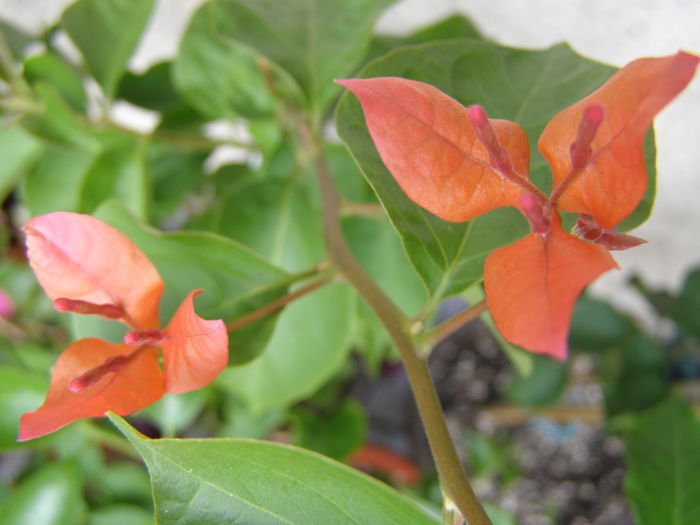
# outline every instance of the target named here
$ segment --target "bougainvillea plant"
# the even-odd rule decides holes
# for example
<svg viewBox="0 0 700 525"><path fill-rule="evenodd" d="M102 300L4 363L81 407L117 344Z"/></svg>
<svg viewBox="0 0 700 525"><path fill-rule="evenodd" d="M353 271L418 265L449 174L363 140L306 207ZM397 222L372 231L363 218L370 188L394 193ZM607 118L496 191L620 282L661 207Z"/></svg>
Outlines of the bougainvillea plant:
<svg viewBox="0 0 700 525"><path fill-rule="evenodd" d="M498 207L511 206L520 210L532 227L529 236L490 253L484 266L484 284L489 307L499 332L509 341L524 348L562 359L566 357L568 328L575 300L586 286L604 272L617 266L607 250L621 250L645 241L616 231L616 226L636 208L646 191L647 179L643 150L643 138L655 115L689 83L700 58L682 51L672 57L639 59L627 65L592 94L555 116L547 125L538 140L538 148L553 170L553 189L548 197L528 179L530 149L525 131L515 122L488 119L485 109L478 105L467 108L429 84L401 78L375 78L338 81L359 97L371 136L386 166L412 200L446 221L465 222ZM563 231L559 211L579 214L573 234Z"/></svg>
<svg viewBox="0 0 700 525"><path fill-rule="evenodd" d="M584 58L565 44L535 50L506 47L482 38L469 19L456 15L405 37L377 36L372 28L391 0L206 0L193 12L176 54L142 72L129 69L145 35L156 0L74 0L44 34L29 35L0 21L0 452L22 449L9 483L0 480L1 522L23 523L35 512L63 523L153 522L172 523L368 523L382 525L488 524L497 500L473 490L462 459L469 457L474 477L485 476L483 447L469 439L453 439L442 406L452 382L436 385L428 358L439 342L481 316L514 345L501 344L514 369L508 384L534 384L553 367L560 387L569 366L548 357L565 358L572 307L583 288L615 264L610 252L644 242L626 233L649 217L655 184L652 118L689 82L699 60L691 54L637 60L621 70ZM655 525L697 512L700 424L681 402L668 405L632 439L626 490L641 525ZM386 385L388 372L408 379L434 463L426 462L412 435L414 410L395 435L407 445L376 439L373 408L359 392L369 380ZM610 348L634 365L615 381L620 397L652 376L659 384L667 350L642 348L624 325ZM594 332L590 351L571 336L572 351L602 354L598 323L574 313L575 325ZM150 128L132 129L123 101L148 111ZM442 320L445 298L466 297L473 305ZM511 398L508 385L502 401L524 414L525 399ZM459 347L458 360L477 358L480 347ZM603 380L604 402L592 408L602 416L611 406ZM503 385L482 378L492 400ZM353 465L383 475L389 486L358 471ZM65 495L44 505L46 493ZM149 473L132 459L141 457Z"/></svg>
<svg viewBox="0 0 700 525"><path fill-rule="evenodd" d="M157 401L166 393L183 393L200 388L210 383L228 363L228 333L222 320L206 321L195 314L193 300L202 290L190 291L166 327L160 330L159 305L164 285L154 265L129 239L117 230L90 216L65 212L57 212L33 218L25 226L28 259L38 280L58 311L95 315L122 322L130 328L120 345L95 338L87 338L74 342L62 353L53 369L50 388L44 403L40 408L21 417L19 441L36 438L54 431L79 418L102 416L108 411L128 415ZM160 366L157 346L162 350L162 371Z"/></svg>

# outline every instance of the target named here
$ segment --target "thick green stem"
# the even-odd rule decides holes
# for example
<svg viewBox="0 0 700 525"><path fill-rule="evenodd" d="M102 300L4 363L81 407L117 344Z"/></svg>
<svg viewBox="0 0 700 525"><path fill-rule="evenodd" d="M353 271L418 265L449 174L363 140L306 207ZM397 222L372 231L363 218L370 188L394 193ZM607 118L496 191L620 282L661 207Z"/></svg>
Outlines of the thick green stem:
<svg viewBox="0 0 700 525"><path fill-rule="evenodd" d="M384 293L360 265L349 249L341 230L339 212L341 201L331 179L329 167L321 149L312 137L308 136L309 143L315 150L315 160L323 204L323 228L329 258L337 267L342 276L352 285L380 319L400 352L427 436L442 486L447 496L453 501L470 525L487 525L491 522L477 498L464 471L448 430L442 409L426 362L421 356L407 330L408 319Z"/></svg>

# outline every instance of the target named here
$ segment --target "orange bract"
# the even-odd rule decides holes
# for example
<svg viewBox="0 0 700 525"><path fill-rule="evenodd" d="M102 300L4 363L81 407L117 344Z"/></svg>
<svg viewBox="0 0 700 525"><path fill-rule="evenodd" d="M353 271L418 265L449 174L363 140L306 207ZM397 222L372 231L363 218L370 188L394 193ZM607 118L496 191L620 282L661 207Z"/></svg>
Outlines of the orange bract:
<svg viewBox="0 0 700 525"><path fill-rule="evenodd" d="M155 267L137 247L119 231L90 216L64 212L57 212L33 218L26 226L29 261L39 281L59 311L98 315L123 322L134 329L125 336L125 344L112 344L100 339L84 339L74 343L62 353L52 373L51 384L45 403L37 411L23 415L20 426L20 440L32 439L54 431L76 419L101 415L110 410L120 415L128 415L158 400L166 392L180 393L203 387L212 381L228 363L228 333L222 320L206 321L194 313L193 299L200 291L190 292L164 331L160 332L158 311L163 285ZM159 368L157 348L153 345L159 345L163 351L164 371Z"/></svg>
<svg viewBox="0 0 700 525"><path fill-rule="evenodd" d="M515 206L523 189L506 180L490 166L488 152L477 139L465 107L433 86L416 81L399 78L381 78L344 80L338 82L352 91L361 102L371 136L384 163L402 188L413 201L442 219L455 222L465 221L498 207ZM523 129L512 121L490 120L501 146L510 153L515 173L527 179L529 160L529 149L527 137Z"/></svg>
<svg viewBox="0 0 700 525"><path fill-rule="evenodd" d="M516 242L492 252L487 258L484 271L484 283L488 302L494 321L503 337L514 344L561 359L566 358L568 327L574 304L582 290L602 273L617 266L607 250L601 246L585 242L563 231L559 221L554 221L547 236L531 234Z"/></svg>
<svg viewBox="0 0 700 525"><path fill-rule="evenodd" d="M158 307L164 287L156 269L144 254L121 232L90 216L65 212L57 212L32 218L24 227L27 237L28 258L37 278L51 300L66 298L98 304L110 304L122 308L128 316L122 321L137 329L157 328L159 324Z"/></svg>
<svg viewBox="0 0 700 525"><path fill-rule="evenodd" d="M172 393L186 392L200 388L212 382L228 363L228 335L225 325L220 321L209 321L196 316L192 299L202 291L197 290L189 293L176 312L164 331L165 339L159 344L163 349L163 362L166 381L165 390Z"/></svg>
<svg viewBox="0 0 700 525"><path fill-rule="evenodd" d="M110 410L122 415L128 415L149 405L161 398L164 392L163 375L158 365L156 348L147 348L137 354L118 372L107 373L91 387L78 393L72 392L69 388L71 381L99 365L113 356L127 356L135 351L134 347L122 344L112 344L100 339L90 338L80 340L69 346L60 356L53 369L51 384L44 404L36 411L24 414L21 419L19 441L29 440L55 431L71 422L81 418L103 416L106 411Z"/></svg>
<svg viewBox="0 0 700 525"><path fill-rule="evenodd" d="M552 168L555 188L567 177L571 168L569 148L576 137L577 128L585 108L596 102L604 109L604 119L591 145L591 158L583 171L555 203L563 211L592 215L603 228L615 227L635 209L646 191L647 177L643 152L643 138L655 115L685 87L692 77L700 57L680 52L676 55L660 58L644 58L631 62L612 77L600 88L579 102L558 114L548 123L538 141L539 149Z"/></svg>

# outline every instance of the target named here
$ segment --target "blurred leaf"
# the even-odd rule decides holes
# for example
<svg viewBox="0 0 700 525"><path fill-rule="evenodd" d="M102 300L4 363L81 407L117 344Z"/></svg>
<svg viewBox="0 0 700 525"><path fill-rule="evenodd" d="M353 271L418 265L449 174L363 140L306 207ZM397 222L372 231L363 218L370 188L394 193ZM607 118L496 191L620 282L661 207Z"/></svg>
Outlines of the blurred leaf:
<svg viewBox="0 0 700 525"><path fill-rule="evenodd" d="M142 218L146 218L150 197L148 175L146 171L145 159L146 145L143 141L135 137L125 136L119 144L102 152L90 166L81 185L80 202L80 213L91 213L106 200L114 198L120 200L132 212Z"/></svg>
<svg viewBox="0 0 700 525"><path fill-rule="evenodd" d="M42 81L55 86L74 110L85 113L86 107L86 95L83 86L83 80L75 67L60 56L50 51L47 51L41 54L30 57L24 63L24 74L28 81L32 84Z"/></svg>
<svg viewBox="0 0 700 525"><path fill-rule="evenodd" d="M159 428L164 437L174 437L191 425L204 408L207 399L208 391L201 389L183 394L166 394L162 399L146 408L140 413L152 420Z"/></svg>
<svg viewBox="0 0 700 525"><path fill-rule="evenodd" d="M700 468L700 423L687 404L675 398L671 398L648 412L641 418L637 427L625 439L625 455L628 469L625 481L625 492L631 503L636 522L640 525L694 525L700 522L700 484L697 479Z"/></svg>
<svg viewBox="0 0 700 525"><path fill-rule="evenodd" d="M105 503L118 502L126 502L148 506L152 506L149 477L142 465L131 462L118 462L110 461L102 463L100 467L89 480L92 498ZM121 525L130 525L131 521ZM153 514L148 512L149 517Z"/></svg>
<svg viewBox="0 0 700 525"><path fill-rule="evenodd" d="M216 437L259 438L265 438L283 423L287 412L279 407L260 410L253 410L237 396L224 390L223 414L224 422L217 428Z"/></svg>
<svg viewBox="0 0 700 525"><path fill-rule="evenodd" d="M676 299L672 294L665 290L658 290L648 287L639 275L633 275L628 281L647 301L654 309L659 316L666 317L672 317Z"/></svg>
<svg viewBox="0 0 700 525"><path fill-rule="evenodd" d="M231 0L214 0L206 3L195 13L183 37L179 53L174 63L173 78L176 88L189 103L209 119L244 117L257 118L273 114L274 102L255 54L252 50L235 41L237 29Z"/></svg>
<svg viewBox="0 0 700 525"><path fill-rule="evenodd" d="M82 484L80 474L75 465L71 463L57 463L46 466L23 481L9 499L4 503L0 519L0 525L74 525L82 523L85 517L85 504L82 498Z"/></svg>
<svg viewBox="0 0 700 525"><path fill-rule="evenodd" d="M133 505L117 504L99 508L92 511L89 517L88 525L153 525L153 513Z"/></svg>
<svg viewBox="0 0 700 525"><path fill-rule="evenodd" d="M506 396L511 402L531 407L551 404L557 399L563 390L567 377L568 371L565 363L543 355L534 355L532 372L527 377L517 376L512 378L506 389Z"/></svg>
<svg viewBox="0 0 700 525"><path fill-rule="evenodd" d="M0 120L0 157L1 161L0 166L0 202L3 202L20 178L36 160L42 150L40 142L24 130L20 126L14 125L8 127L6 121Z"/></svg>
<svg viewBox="0 0 700 525"><path fill-rule="evenodd" d="M119 83L116 98L123 99L135 105L152 110L159 111L175 106L180 99L171 82L171 62L161 62L153 66L141 75L126 72Z"/></svg>
<svg viewBox="0 0 700 525"><path fill-rule="evenodd" d="M161 233L142 224L120 203L112 201L103 205L95 212L95 216L116 228L129 237L148 257L155 265L167 286L161 303L161 320L169 320L182 300L191 289L205 289L204 293L195 300L198 315L206 319L223 319L227 322L239 318L285 294L291 282L288 274L267 262L244 246L224 237L204 232L191 232ZM230 334L230 358L232 363L240 363L251 359L264 349L272 333L277 316L271 315ZM81 327L91 316L79 316L76 322ZM103 325L118 326L118 323L100 319ZM102 331L99 327L92 335L102 337ZM91 333L87 330L80 333L83 338Z"/></svg>
<svg viewBox="0 0 700 525"><path fill-rule="evenodd" d="M384 8L391 4L393 0L289 0L285 2L274 0L218 0L211 9L208 31L216 35L211 26L214 20L214 13L227 22L222 36L240 42L262 54L288 72L297 82L307 98L315 123L320 123L320 119L338 90L332 79L350 74L363 57L369 44L375 20Z"/></svg>
<svg viewBox="0 0 700 525"><path fill-rule="evenodd" d="M86 67L101 86L108 98L112 98L120 78L126 68L128 61L135 49L147 24L154 4L153 0L78 0L63 13L60 24L83 55Z"/></svg>
<svg viewBox="0 0 700 525"><path fill-rule="evenodd" d="M31 43L36 42L34 38L19 28L5 21L0 19L0 33L6 42L12 54L15 59L21 60L24 55L26 49ZM4 78L4 72L0 71L0 78Z"/></svg>
<svg viewBox="0 0 700 525"><path fill-rule="evenodd" d="M23 125L32 133L39 137L48 141L63 145L69 145L90 151L94 151L99 148L99 141L86 122L73 110L58 87L44 80L38 80L34 87L40 107L33 112L26 114L22 120Z"/></svg>
<svg viewBox="0 0 700 525"><path fill-rule="evenodd" d="M287 405L311 395L341 367L347 358L350 346L355 307L355 297L346 285L338 283L326 286L286 307L279 319L267 348L256 360L243 366L225 369L215 383L240 396L255 411Z"/></svg>
<svg viewBox="0 0 700 525"><path fill-rule="evenodd" d="M514 120L523 126L531 140L532 180L546 190L552 185L548 167L536 148L536 139L547 121L556 113L587 95L601 84L615 71L611 68L582 58L564 44L540 51L519 50L474 40L459 41L420 45L397 50L369 65L359 76L365 77L396 76L429 82L465 105L477 103L484 105L492 117ZM336 119L338 131L387 210L393 225L398 230L410 259L433 296L439 298L459 293L482 279L484 258L493 250L526 235L527 227L514 209L499 209L466 223L451 223L440 220L410 201L384 166L367 131L359 104L354 97L345 95L341 100Z"/></svg>
<svg viewBox="0 0 700 525"><path fill-rule="evenodd" d="M570 346L576 349L591 352L598 352L606 350L612 346L621 344L625 338L635 333L636 327L630 319L621 314L609 304L583 295L576 303L570 326L569 341Z"/></svg>
<svg viewBox="0 0 700 525"><path fill-rule="evenodd" d="M292 411L292 422L291 429L295 445L323 454L339 461L344 461L353 451L361 446L365 439L367 422L365 414L361 405L355 401L349 400L336 410L329 414L320 413L311 408L300 407Z"/></svg>
<svg viewBox="0 0 700 525"><path fill-rule="evenodd" d="M81 191L85 177L98 156L98 152L88 151L67 146L54 145L46 149L44 154L34 168L28 172L23 182L22 195L31 215L34 216L59 210L78 212L81 208Z"/></svg>
<svg viewBox="0 0 700 525"><path fill-rule="evenodd" d="M684 282L673 311L673 318L675 322L691 335L700 341L700 317L697 315L700 310L700 269L696 269L687 275Z"/></svg>
<svg viewBox="0 0 700 525"><path fill-rule="evenodd" d="M400 47L425 43L434 43L441 40L466 39L480 39L482 38L477 29L470 20L460 15L453 15L438 22L428 27L420 29L408 36L401 37L389 36L375 36L371 44L366 61L368 62Z"/></svg>
<svg viewBox="0 0 700 525"><path fill-rule="evenodd" d="M261 524L284 523L313 523L321 517L325 523L370 523L374 525L389 524L439 524L407 498L367 476L339 463L304 450L272 442L232 439L188 440L149 440L140 435L118 416L110 415L111 419L143 457L149 467L154 490L157 518L162 523L250 523Z"/></svg>
<svg viewBox="0 0 700 525"><path fill-rule="evenodd" d="M19 420L22 414L36 409L43 402L48 386L48 377L44 374L40 374L5 365L0 365L0 450L15 447L19 428Z"/></svg>

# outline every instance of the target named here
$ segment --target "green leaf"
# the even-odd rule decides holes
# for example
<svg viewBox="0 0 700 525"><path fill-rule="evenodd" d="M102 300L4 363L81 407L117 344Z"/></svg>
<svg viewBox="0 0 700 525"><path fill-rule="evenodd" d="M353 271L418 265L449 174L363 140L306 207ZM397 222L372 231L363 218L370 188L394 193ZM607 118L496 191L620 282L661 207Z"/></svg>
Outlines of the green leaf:
<svg viewBox="0 0 700 525"><path fill-rule="evenodd" d="M621 344L624 339L635 332L634 323L627 317L618 312L609 304L584 295L576 303L570 326L569 343L574 349L590 352L599 352L604 351L615 345Z"/></svg>
<svg viewBox="0 0 700 525"><path fill-rule="evenodd" d="M43 468L22 482L18 488L4 504L0 516L0 525L74 525L83 522L85 514L85 504L82 498L82 483L79 471L73 463L57 463Z"/></svg>
<svg viewBox="0 0 700 525"><path fill-rule="evenodd" d="M95 510L90 514L88 525L153 525L153 520L152 513L142 508L133 505L119 504L99 508Z"/></svg>
<svg viewBox="0 0 700 525"><path fill-rule="evenodd" d="M40 374L5 365L0 365L0 450L15 447L19 429L19 419L23 413L34 410L41 405L44 399L48 385L46 374Z"/></svg>
<svg viewBox="0 0 700 525"><path fill-rule="evenodd" d="M685 279L680 293L674 306L673 315L675 322L690 334L700 341L700 320L698 317L698 311L700 311L700 269L696 269L688 274Z"/></svg>
<svg viewBox="0 0 700 525"><path fill-rule="evenodd" d="M694 525L700 522L700 484L697 479L700 468L700 423L687 404L675 398L671 398L644 415L637 426L625 439L625 455L628 469L625 481L625 492L630 501L637 523L641 525Z"/></svg>
<svg viewBox="0 0 700 525"><path fill-rule="evenodd" d="M80 188L80 213L91 213L104 201L111 198L115 198L121 201L134 213L143 218L146 217L149 203L148 178L145 161L146 143L135 137L118 137L117 143L99 155L86 173Z"/></svg>
<svg viewBox="0 0 700 525"><path fill-rule="evenodd" d="M282 2L275 0L216 0L218 14L227 18L225 36L238 41L257 51L288 72L296 81L306 96L315 124L320 123L320 119L338 91L332 80L350 74L359 63L367 50L376 18L394 0L289 0Z"/></svg>
<svg viewBox="0 0 700 525"><path fill-rule="evenodd" d="M24 63L24 75L32 85L40 81L55 85L74 110L84 112L86 108L86 95L83 86L83 80L74 66L57 54L50 51L30 57Z"/></svg>
<svg viewBox="0 0 700 525"><path fill-rule="evenodd" d="M237 32L233 2L224 0L215 0L206 3L195 13L184 35L173 69L173 80L177 89L188 102L206 117L212 119L243 117L258 118L272 114L275 108L273 98L255 53L235 40Z"/></svg>
<svg viewBox="0 0 700 525"><path fill-rule="evenodd" d="M132 54L138 43L150 17L154 4L153 0L79 0L66 10L61 19L61 25L78 48L83 56L87 68L103 89L106 96L111 98Z"/></svg>
<svg viewBox="0 0 700 525"><path fill-rule="evenodd" d="M264 353L255 360L243 366L225 369L217 380L217 384L241 397L251 409L256 411L287 405L309 396L324 384L345 363L350 347L355 307L355 296L346 285L338 283L326 286L286 307L279 319L273 335Z"/></svg>
<svg viewBox="0 0 700 525"><path fill-rule="evenodd" d="M334 459L341 461L345 460L352 452L364 443L367 423L365 414L360 403L350 400L331 414L324 413L308 408L298 408L292 412L292 422L291 429L295 445L318 452Z"/></svg>
<svg viewBox="0 0 700 525"><path fill-rule="evenodd" d="M514 376L508 385L506 391L506 396L510 401L527 406L540 406L553 403L560 395L566 383L568 372L565 363L543 355L534 355L532 372L527 376Z"/></svg>
<svg viewBox="0 0 700 525"><path fill-rule="evenodd" d="M138 106L157 111L161 111L176 106L180 99L171 82L171 62L162 62L153 66L148 70L140 75L129 72L125 73L119 84L116 96Z"/></svg>
<svg viewBox="0 0 700 525"><path fill-rule="evenodd" d="M193 523L219 524L232 523L264 525L269 524L314 523L321 519L328 525L354 523L406 525L438 524L413 502L379 482L346 466L314 453L277 443L239 439L177 440L150 440L139 434L118 416L110 414L110 418L143 457L149 469L153 485L157 520L164 525L175 523Z"/></svg>
<svg viewBox="0 0 700 525"><path fill-rule="evenodd" d="M466 105L478 103L484 106L492 117L512 120L523 126L531 140L531 179L543 189L548 189L551 183L548 167L536 148L536 140L548 120L558 112L582 98L598 87L613 73L614 69L582 58L564 44L541 51L519 50L473 40L463 40L416 46L398 50L372 63L359 75L363 77L396 76L410 78L430 83ZM409 257L434 298L438 299L464 290L482 278L484 259L488 253L525 235L529 229L515 209L499 209L467 223L449 223L438 219L409 200L384 166L369 136L359 104L354 97L345 95L341 100L336 120L339 133L387 210L393 224L399 232Z"/></svg>
<svg viewBox="0 0 700 525"><path fill-rule="evenodd" d="M0 120L0 158L3 162L0 162L0 202L4 201L20 178L36 160L41 151L41 143L17 125L8 126L6 121Z"/></svg>
<svg viewBox="0 0 700 525"><path fill-rule="evenodd" d="M174 437L180 433L193 423L195 419L202 411L205 405L208 391L202 389L182 394L165 394L162 399L144 409L140 413L153 421L159 428L162 436L169 437Z"/></svg>
<svg viewBox="0 0 700 525"><path fill-rule="evenodd" d="M96 210L95 216L121 231L141 249L156 266L166 286L161 306L161 319L166 323L191 289L203 289L204 293L195 300L196 310L201 317L208 319L223 319L226 323L243 316L284 295L291 282L288 274L267 262L247 248L231 240L214 234L202 232L191 232L161 233L142 224L120 203L111 200ZM275 325L276 316L272 315L264 318L230 334L230 358L232 363L240 363L251 359L264 349ZM81 327L95 316L81 316L75 322ZM115 322L106 321L100 325L119 326ZM90 334L90 330L84 330L79 333L84 337ZM102 336L99 331L92 336Z"/></svg>
<svg viewBox="0 0 700 525"><path fill-rule="evenodd" d="M441 40L468 39L481 39L482 37L472 22L468 19L460 15L453 15L430 26L421 29L408 36L403 37L387 36L376 36L372 41L366 60L369 61L396 49L403 46L427 43L434 43Z"/></svg>
<svg viewBox="0 0 700 525"><path fill-rule="evenodd" d="M81 208L81 189L86 176L98 156L99 151L86 150L70 146L52 145L46 149L39 161L33 169L29 171L23 181L22 190L24 201L33 216L59 210L78 212Z"/></svg>

